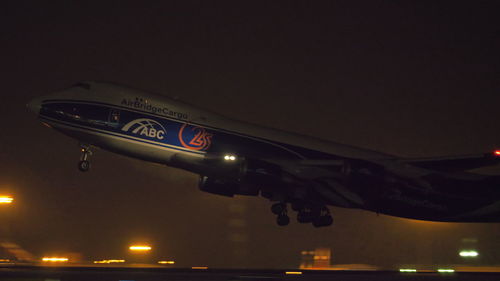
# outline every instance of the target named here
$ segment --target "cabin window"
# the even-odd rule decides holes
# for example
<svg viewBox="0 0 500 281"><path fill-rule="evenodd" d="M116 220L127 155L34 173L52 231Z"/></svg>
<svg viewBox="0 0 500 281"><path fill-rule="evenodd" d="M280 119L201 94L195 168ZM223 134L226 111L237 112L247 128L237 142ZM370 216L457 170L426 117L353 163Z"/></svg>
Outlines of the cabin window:
<svg viewBox="0 0 500 281"><path fill-rule="evenodd" d="M116 109L112 109L110 112L108 121L112 123L119 123L120 117L120 111Z"/></svg>

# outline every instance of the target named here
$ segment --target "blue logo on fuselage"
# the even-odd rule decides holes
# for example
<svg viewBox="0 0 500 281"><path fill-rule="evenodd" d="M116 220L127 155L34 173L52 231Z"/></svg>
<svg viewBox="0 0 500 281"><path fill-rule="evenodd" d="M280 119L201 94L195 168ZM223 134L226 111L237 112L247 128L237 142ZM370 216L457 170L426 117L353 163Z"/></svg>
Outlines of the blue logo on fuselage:
<svg viewBox="0 0 500 281"><path fill-rule="evenodd" d="M154 138L155 139L162 140L166 134L166 129L158 122L154 120L145 118L141 118L132 121L123 126L122 131L127 132L138 135L144 137Z"/></svg>

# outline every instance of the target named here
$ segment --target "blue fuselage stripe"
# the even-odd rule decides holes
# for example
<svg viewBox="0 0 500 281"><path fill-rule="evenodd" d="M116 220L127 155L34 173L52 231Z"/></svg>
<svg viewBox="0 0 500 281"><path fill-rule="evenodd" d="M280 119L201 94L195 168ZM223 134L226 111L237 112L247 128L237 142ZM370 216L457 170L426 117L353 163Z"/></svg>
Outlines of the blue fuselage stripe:
<svg viewBox="0 0 500 281"><path fill-rule="evenodd" d="M119 105L100 102L80 100L60 99L54 99L50 100L44 100L41 106L58 103L73 104L77 104L98 105L112 109L119 109L125 111L138 113L147 116L151 116L180 123L188 123L193 126L197 126L209 129L218 132L233 136L240 139L245 137L250 142L255 144L258 143L276 147L276 151L282 150L281 156L284 153L299 159L306 159L305 155L314 155L314 158L331 159L331 155L313 150L301 148L268 140L263 138L253 136L207 125L189 121L184 119L181 119L142 110Z"/></svg>
<svg viewBox="0 0 500 281"><path fill-rule="evenodd" d="M202 155L205 153L201 152L182 149L171 145L165 145L157 143L130 137L126 135L116 133L104 130L98 130L87 126L77 125L67 122L65 122L51 118L46 117L40 114L40 119L44 120L51 123L55 123L66 126L84 130L112 136L129 140L133 141L147 144L166 148L193 154Z"/></svg>

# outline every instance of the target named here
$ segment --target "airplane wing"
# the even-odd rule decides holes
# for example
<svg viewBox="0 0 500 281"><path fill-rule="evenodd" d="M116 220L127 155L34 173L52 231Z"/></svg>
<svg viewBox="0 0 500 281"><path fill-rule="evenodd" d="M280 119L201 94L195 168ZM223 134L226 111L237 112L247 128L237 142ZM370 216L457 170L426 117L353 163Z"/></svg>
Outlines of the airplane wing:
<svg viewBox="0 0 500 281"><path fill-rule="evenodd" d="M492 166L500 163L500 151L494 151L493 153L475 154L471 155L451 156L440 157L430 158L418 158L400 159L399 162L427 169L445 172L455 172L469 170L488 166Z"/></svg>
<svg viewBox="0 0 500 281"><path fill-rule="evenodd" d="M330 203L337 206L348 207L358 207L364 205L362 193L371 189L357 191L346 187L343 183L349 178L349 174L354 173L356 179L369 178L372 184L378 180L381 182L387 180L404 182L403 186L409 189L416 188L421 191L430 191L432 188L429 183L421 179L436 172L459 172L489 166L495 165L500 163L500 151L496 151L492 153L428 158L421 158L403 159L399 158L382 160L368 159L317 160L303 160L288 169L285 166L284 169L304 180L308 180L310 186L325 198L329 199Z"/></svg>
<svg viewBox="0 0 500 281"><path fill-rule="evenodd" d="M300 159L295 161L274 159L264 159L240 156L228 161L224 155L214 154L195 161L179 153L170 159L174 166L200 174L199 188L203 191L226 196L242 195L261 196L283 206L282 202L288 202L293 210L299 210L299 214L311 211L324 210L327 205L350 208L357 208L380 211L381 205L376 205L384 200L404 204L408 200L414 204L424 204L423 209L433 205L426 201L429 195L439 193L427 179L434 176L445 181L449 179L435 172L458 172L500 163L500 150L499 153L430 158L404 159L400 158L386 159L350 159L346 158L328 159ZM414 198L427 198L422 201L410 201ZM305 219L297 219L301 222L309 222ZM329 216L328 210L324 215Z"/></svg>

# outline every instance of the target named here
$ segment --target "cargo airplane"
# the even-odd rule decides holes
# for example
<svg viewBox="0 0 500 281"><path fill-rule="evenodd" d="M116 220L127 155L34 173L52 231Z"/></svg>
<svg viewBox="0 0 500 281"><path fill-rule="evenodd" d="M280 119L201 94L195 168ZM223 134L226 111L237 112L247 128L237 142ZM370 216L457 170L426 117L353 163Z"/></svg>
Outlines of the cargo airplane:
<svg viewBox="0 0 500 281"><path fill-rule="evenodd" d="M265 197L273 202L271 210L277 217L277 225L288 225L290 209L297 212L297 221L301 223L312 223L315 227L330 226L333 220L328 206L362 209L394 216L423 220L453 222L500 222L500 176L487 176L474 173L468 170L498 164L500 151L475 155L433 158L409 159L258 126L229 119L217 114L203 110L176 100L109 83L97 82L80 82L69 88L33 100L27 105L44 124L77 140L81 146L81 157L77 167L84 172L89 170L92 150L98 148L150 162L158 163L200 174L199 189L206 192L227 196L242 195Z"/></svg>

